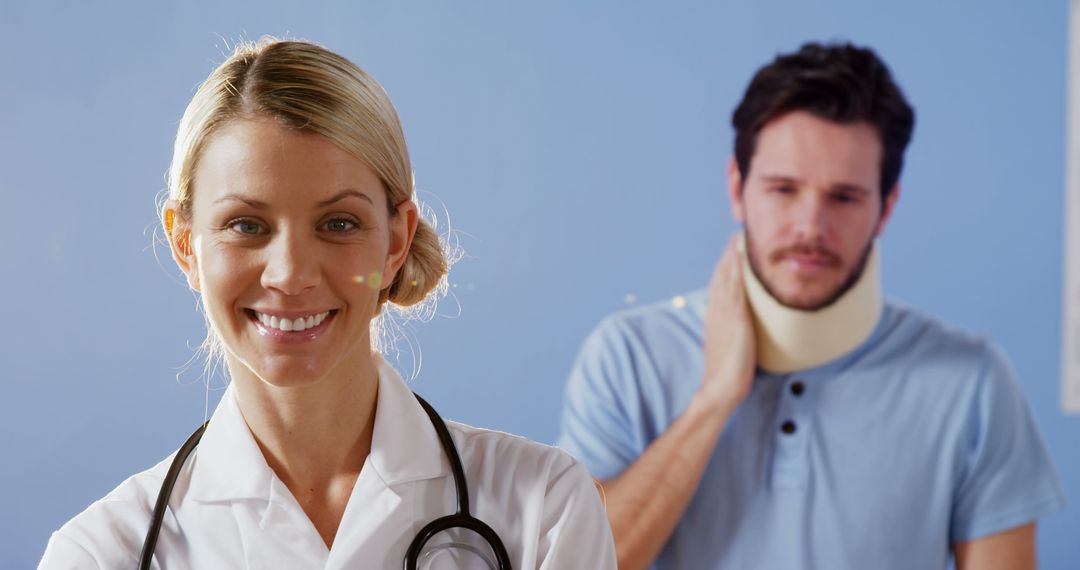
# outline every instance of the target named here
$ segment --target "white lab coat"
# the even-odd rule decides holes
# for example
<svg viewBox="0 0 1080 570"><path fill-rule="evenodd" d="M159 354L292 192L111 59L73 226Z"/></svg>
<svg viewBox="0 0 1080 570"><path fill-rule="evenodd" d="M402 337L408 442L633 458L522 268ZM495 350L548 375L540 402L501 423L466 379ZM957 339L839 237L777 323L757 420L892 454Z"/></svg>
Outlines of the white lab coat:
<svg viewBox="0 0 1080 570"><path fill-rule="evenodd" d="M407 547L424 524L456 510L456 494L449 465L432 424L400 376L387 364L380 366L379 392L371 450L354 487L331 549L327 547L291 493L267 465L242 416L232 388L226 391L199 445L185 465L173 491L156 550L155 569L401 569ZM490 525L503 540L515 569L616 569L613 541L600 498L585 468L560 450L511 435L447 422L466 471L472 514ZM171 456L154 467L132 477L63 526L51 538L38 570L135 568L159 488L170 463ZM476 558L453 558L458 550L435 555L431 568L484 568ZM428 544L448 541L445 532Z"/></svg>

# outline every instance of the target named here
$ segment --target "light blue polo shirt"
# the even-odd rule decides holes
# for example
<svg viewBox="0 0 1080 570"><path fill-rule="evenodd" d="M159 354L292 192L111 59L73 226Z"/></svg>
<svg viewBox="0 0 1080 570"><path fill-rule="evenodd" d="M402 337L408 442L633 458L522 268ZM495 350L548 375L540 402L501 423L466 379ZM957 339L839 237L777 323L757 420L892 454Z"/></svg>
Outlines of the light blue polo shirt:
<svg viewBox="0 0 1080 570"><path fill-rule="evenodd" d="M758 371L750 394L725 427L694 497L654 567L660 569L820 569L930 570L948 567L952 545L1007 530L1065 507L1065 494L1020 388L1004 355L991 342L946 326L911 309L889 301L872 336L849 355L816 368L781 376ZM678 417L699 385L703 374L702 327L707 295L701 291L686 296L685 306L664 303L627 310L604 319L585 342L568 381L559 445L585 463L598 479L616 478Z"/></svg>

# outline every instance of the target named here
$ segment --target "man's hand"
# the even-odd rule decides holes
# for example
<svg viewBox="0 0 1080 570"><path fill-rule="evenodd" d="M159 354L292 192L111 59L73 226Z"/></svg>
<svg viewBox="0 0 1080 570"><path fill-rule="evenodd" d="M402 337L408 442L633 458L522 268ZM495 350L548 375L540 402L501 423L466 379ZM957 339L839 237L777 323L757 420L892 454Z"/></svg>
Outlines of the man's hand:
<svg viewBox="0 0 1080 570"><path fill-rule="evenodd" d="M741 254L736 237L732 239L716 269L711 284L704 328L705 373L701 386L679 418L668 427L624 473L604 484L620 570L641 570L652 564L676 527L700 481L724 427L733 412L749 393L755 367L755 334L743 282Z"/></svg>
<svg viewBox="0 0 1080 570"><path fill-rule="evenodd" d="M705 373L697 398L725 410L732 411L743 401L750 391L756 363L754 322L751 315L744 284L742 254L739 249L739 236L733 236L715 269L709 288L709 299L704 325Z"/></svg>

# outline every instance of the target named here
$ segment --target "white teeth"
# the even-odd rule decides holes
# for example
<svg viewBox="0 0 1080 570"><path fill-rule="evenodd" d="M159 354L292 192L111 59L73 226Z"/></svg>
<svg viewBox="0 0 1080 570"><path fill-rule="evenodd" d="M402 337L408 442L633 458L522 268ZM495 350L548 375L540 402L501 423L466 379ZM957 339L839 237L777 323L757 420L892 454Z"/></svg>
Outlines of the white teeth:
<svg viewBox="0 0 1080 570"><path fill-rule="evenodd" d="M299 317L295 319L283 318L267 315L256 311L255 316L266 327L280 330L284 332L299 332L309 329L322 323L329 315L329 311L303 317Z"/></svg>

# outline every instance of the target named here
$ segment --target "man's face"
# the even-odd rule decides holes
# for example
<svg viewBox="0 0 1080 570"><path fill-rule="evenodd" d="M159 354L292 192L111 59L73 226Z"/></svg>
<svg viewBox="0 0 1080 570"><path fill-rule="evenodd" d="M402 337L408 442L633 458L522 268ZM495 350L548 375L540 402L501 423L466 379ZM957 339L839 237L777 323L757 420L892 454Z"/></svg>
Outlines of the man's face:
<svg viewBox="0 0 1080 570"><path fill-rule="evenodd" d="M894 188L883 205L880 189L880 172L883 150L878 132L868 123L842 124L818 118L806 112L796 111L781 116L766 124L758 135L756 148L744 181L732 159L729 169L729 195L734 215L745 227L748 253L753 270L768 291L782 304L799 310L816 310L828 306L850 288L860 276L874 238L881 233L899 195L899 187Z"/></svg>

